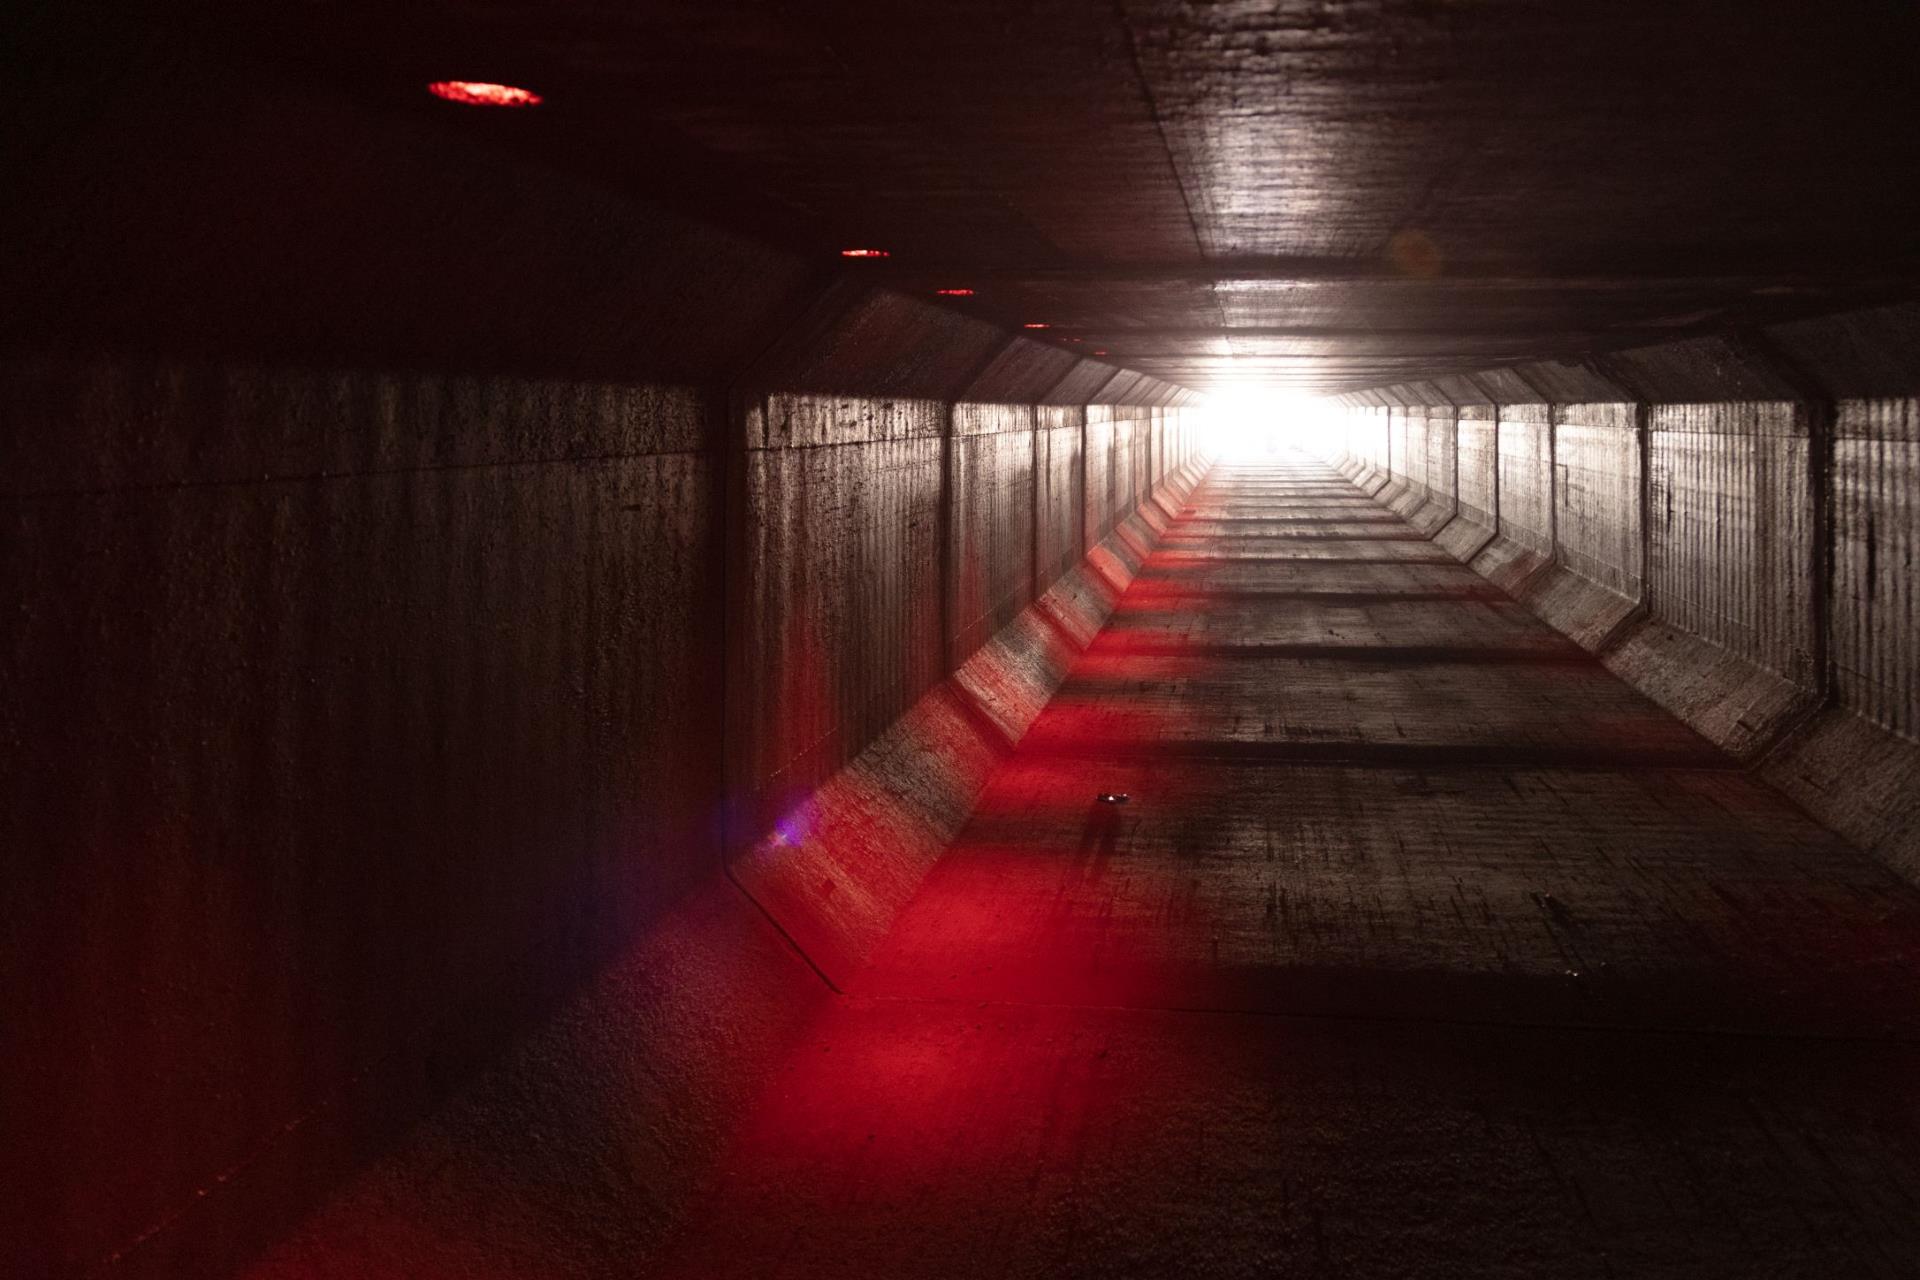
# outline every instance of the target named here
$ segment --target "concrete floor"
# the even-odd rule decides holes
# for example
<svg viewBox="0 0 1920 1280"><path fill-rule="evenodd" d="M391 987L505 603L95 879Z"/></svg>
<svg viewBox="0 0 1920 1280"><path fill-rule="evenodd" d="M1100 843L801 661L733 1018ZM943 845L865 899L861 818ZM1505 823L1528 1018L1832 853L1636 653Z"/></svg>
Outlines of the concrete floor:
<svg viewBox="0 0 1920 1280"><path fill-rule="evenodd" d="M1920 1274L1920 1022L1907 976L1920 949L1920 894L1837 840L1321 464L1291 455L1213 471L882 947L749 1114L665 1270L684 1277L1258 1275L1887 1276Z"/></svg>

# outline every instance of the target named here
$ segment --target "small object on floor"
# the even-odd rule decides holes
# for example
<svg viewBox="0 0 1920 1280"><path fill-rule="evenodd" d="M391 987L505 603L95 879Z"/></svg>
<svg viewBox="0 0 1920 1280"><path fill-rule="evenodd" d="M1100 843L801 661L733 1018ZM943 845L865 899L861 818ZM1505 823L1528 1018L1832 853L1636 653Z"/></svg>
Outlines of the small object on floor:
<svg viewBox="0 0 1920 1280"><path fill-rule="evenodd" d="M1122 792L1103 792L1098 794L1096 798L1099 803L1121 805L1129 803L1130 794Z"/></svg>

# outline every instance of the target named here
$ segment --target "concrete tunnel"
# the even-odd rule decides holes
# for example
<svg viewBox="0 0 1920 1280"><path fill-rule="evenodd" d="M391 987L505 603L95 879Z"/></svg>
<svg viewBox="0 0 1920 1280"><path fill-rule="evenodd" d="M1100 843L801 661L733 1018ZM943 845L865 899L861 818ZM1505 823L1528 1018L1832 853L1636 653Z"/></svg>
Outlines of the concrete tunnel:
<svg viewBox="0 0 1920 1280"><path fill-rule="evenodd" d="M1914 6L1407 0L821 0L817 3L109 5L79 0L17 12L6 48L0 393L0 777L0 1272L11 1277L463 1277L1904 1277L1920 1275L1920 182Z"/></svg>

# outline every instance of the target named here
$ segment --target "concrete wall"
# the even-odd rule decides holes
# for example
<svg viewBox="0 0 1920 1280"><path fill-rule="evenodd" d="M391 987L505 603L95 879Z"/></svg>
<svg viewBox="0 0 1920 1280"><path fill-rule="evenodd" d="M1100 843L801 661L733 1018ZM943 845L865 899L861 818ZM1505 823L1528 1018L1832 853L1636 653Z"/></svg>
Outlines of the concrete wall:
<svg viewBox="0 0 1920 1280"><path fill-rule="evenodd" d="M1634 408L1630 403L1573 404L1554 406L1554 454L1556 470L1553 478L1555 553L1561 566L1628 599L1639 599L1644 574L1640 496L1641 476Z"/></svg>
<svg viewBox="0 0 1920 1280"><path fill-rule="evenodd" d="M8 795L0 827L11 870L4 911L8 1205L5 1235L14 1274L73 1274L131 1245L244 1168L264 1188L360 1150L389 1115L435 1094L613 952L634 924L714 866L716 839L720 605L705 576L717 558L717 469L705 447L707 399L693 389L33 357L0 365L8 418L0 571L9 599L0 754Z"/></svg>
<svg viewBox="0 0 1920 1280"><path fill-rule="evenodd" d="M1035 454L1038 447L1034 405L955 405L950 488L953 504L949 556L951 584L949 654L964 659L1035 599L1036 528Z"/></svg>
<svg viewBox="0 0 1920 1280"><path fill-rule="evenodd" d="M743 791L755 797L749 825L759 825L828 778L945 675L943 503L948 405L933 399L878 400L788 393L766 396L763 410L749 412L743 516L746 544L738 565L741 659L735 705L743 731L732 734L735 804Z"/></svg>
<svg viewBox="0 0 1920 1280"><path fill-rule="evenodd" d="M1920 738L1920 584L1913 567L1920 562L1920 401L1910 396L1843 400L1838 405L1832 466L1834 566L1831 654L1837 701L1871 721L1910 739Z"/></svg>
<svg viewBox="0 0 1920 1280"><path fill-rule="evenodd" d="M1498 521L1498 453L1496 445L1495 411L1491 405L1462 405L1456 435L1455 495L1460 519L1492 533Z"/></svg>
<svg viewBox="0 0 1920 1280"><path fill-rule="evenodd" d="M1553 441L1546 405L1503 405L1497 449L1499 475L1498 526L1501 536L1518 545L1519 550L1543 558L1553 553L1552 489Z"/></svg>
<svg viewBox="0 0 1920 1280"><path fill-rule="evenodd" d="M1758 768L1818 817L1911 876L1920 875L1920 634L1914 627L1920 514L1915 392L1920 389L1920 307L1909 304L1613 353L1584 364L1532 364L1346 396L1348 474L1367 476L1377 467L1369 450L1380 398L1405 403L1449 397L1456 405L1454 497L1460 514L1435 537L1724 749ZM1396 408L1409 436L1390 461L1388 487L1422 485L1434 500L1432 453L1448 446L1425 413Z"/></svg>
<svg viewBox="0 0 1920 1280"><path fill-rule="evenodd" d="M1081 497L1083 480L1085 407L1037 406L1039 460L1037 464L1039 483L1036 531L1037 576L1040 581L1054 581L1086 552L1085 511Z"/></svg>
<svg viewBox="0 0 1920 1280"><path fill-rule="evenodd" d="M1653 405L1650 416L1651 585L1662 619L1778 675L1803 682L1813 677L1813 530L1809 497L1807 425L1794 404L1785 402Z"/></svg>
<svg viewBox="0 0 1920 1280"><path fill-rule="evenodd" d="M6 213L7 352L0 365L0 578L10 602L0 656L0 845L10 852L0 923L2 1271L23 1276L222 1274L448 1097L468 1097L471 1141L571 1143L569 1167L600 1171L636 1241L665 1229L728 1110L825 984L791 948L811 930L844 957L912 884L916 858L965 807L968 788L1112 596L1083 556L1145 500L1153 421L1179 426L1171 387L1128 373L1122 402L1101 405L1099 491L1088 492L1084 407L1123 374L750 239L625 200L421 116L375 113L271 77L250 78L179 52L161 65L76 72L74 103L50 102ZM824 909L784 873L824 858L845 871ZM447 1177L429 1125L393 1178ZM474 1241L510 1227L464 1217L420 1232ZM1161 485L1179 486L1192 443L1177 433ZM754 861L771 835L815 861ZM556 1059L581 1088L546 1096ZM567 1240L516 1244L564 1257ZM777 825L810 804L807 831Z"/></svg>

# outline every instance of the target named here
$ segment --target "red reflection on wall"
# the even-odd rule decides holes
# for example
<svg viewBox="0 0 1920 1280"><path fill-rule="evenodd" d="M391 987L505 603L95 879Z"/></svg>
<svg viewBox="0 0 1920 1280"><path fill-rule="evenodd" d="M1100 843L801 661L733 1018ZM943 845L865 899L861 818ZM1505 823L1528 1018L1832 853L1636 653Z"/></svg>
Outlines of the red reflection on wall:
<svg viewBox="0 0 1920 1280"><path fill-rule="evenodd" d="M520 108L539 105L544 99L540 94L525 88L497 83L468 81L441 81L430 83L427 87L429 92L445 100L465 105Z"/></svg>

